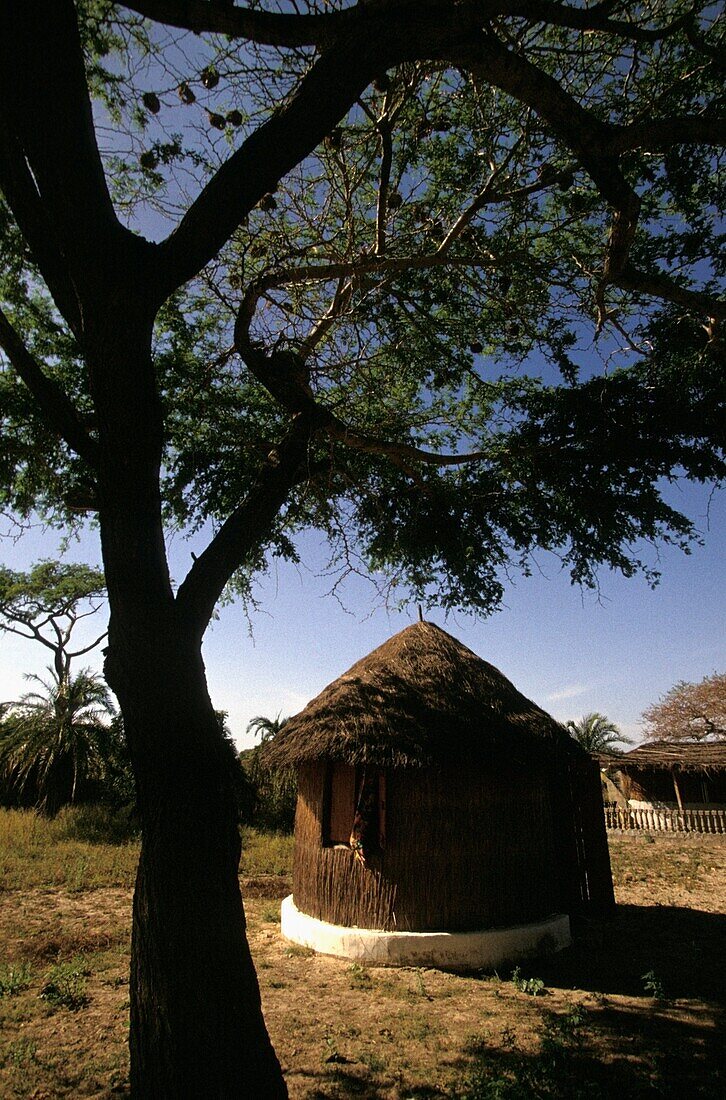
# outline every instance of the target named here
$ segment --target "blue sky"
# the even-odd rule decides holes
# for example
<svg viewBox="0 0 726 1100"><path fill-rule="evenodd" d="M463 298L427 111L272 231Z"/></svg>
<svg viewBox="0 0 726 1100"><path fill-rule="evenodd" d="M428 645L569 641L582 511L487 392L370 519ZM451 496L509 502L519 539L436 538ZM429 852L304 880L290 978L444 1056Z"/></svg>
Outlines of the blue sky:
<svg viewBox="0 0 726 1100"><path fill-rule="evenodd" d="M726 495L710 498L706 490L688 485L681 492L682 505L704 533L705 545L687 556L671 548L660 548L661 584L652 592L642 578L629 579L603 572L599 595L574 589L554 558L540 555L541 573L508 587L503 609L486 620L433 612L427 615L508 676L520 690L562 721L597 709L619 724L624 734L640 739L640 713L679 680L696 680L726 667L723 549L726 535ZM240 744L251 743L243 734L253 715L293 714L352 663L417 618L415 606L402 613L376 608L371 587L360 579L349 582L340 594L345 608L329 592L331 582L320 576L326 560L322 544L312 535L301 543L305 566L277 564L256 588L260 606L248 621L240 605L224 607L207 632L203 649L214 706L228 711L232 732ZM41 646L0 634L0 699L15 699L24 689L23 672L42 672L47 661ZM59 556L59 534L35 528L15 542L4 538L0 549L4 564L26 570L34 560ZM172 573L180 581L191 560L191 550L199 545L177 536L169 542ZM65 560L99 561L97 535L90 531L66 549ZM99 651L87 662L100 668Z"/></svg>

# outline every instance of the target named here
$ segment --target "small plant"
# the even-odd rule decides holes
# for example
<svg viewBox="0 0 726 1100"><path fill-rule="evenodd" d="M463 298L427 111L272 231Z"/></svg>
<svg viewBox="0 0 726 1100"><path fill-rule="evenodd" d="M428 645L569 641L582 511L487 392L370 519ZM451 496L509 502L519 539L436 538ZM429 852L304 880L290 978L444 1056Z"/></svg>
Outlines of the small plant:
<svg viewBox="0 0 726 1100"><path fill-rule="evenodd" d="M363 989L370 989L372 985L371 977L367 969L359 964L355 963L349 967L348 972L350 976L350 983L352 988Z"/></svg>
<svg viewBox="0 0 726 1100"><path fill-rule="evenodd" d="M314 949L307 946L295 944L292 944L285 948L285 955L289 957L306 958L313 957L316 953Z"/></svg>
<svg viewBox="0 0 726 1100"><path fill-rule="evenodd" d="M456 1094L458 1100L529 1100L537 1097L543 1100L584 1100L601 1094L600 1084L582 1060L582 1050L588 1016L582 1006L571 1006L565 1014L548 1013L545 1017L538 1055L522 1050L512 1029L505 1027L501 1035L501 1052L488 1047L485 1040L477 1040L468 1047L474 1058L472 1070L462 1083L463 1087Z"/></svg>
<svg viewBox="0 0 726 1100"><path fill-rule="evenodd" d="M29 986L31 978L31 967L27 962L19 965L10 965L0 968L0 997L7 996L14 996Z"/></svg>
<svg viewBox="0 0 726 1100"><path fill-rule="evenodd" d="M349 1060L339 1052L335 1039L331 1036L330 1032L326 1030L324 1037L324 1041L326 1045L326 1049L322 1057L323 1064L347 1064Z"/></svg>
<svg viewBox="0 0 726 1100"><path fill-rule="evenodd" d="M502 1046L506 1049L513 1049L516 1045L516 1034L513 1029L508 1026L505 1026L502 1031L501 1036L501 1040Z"/></svg>
<svg viewBox="0 0 726 1100"><path fill-rule="evenodd" d="M425 986L423 978L423 971L418 967L415 971L416 990L414 991L420 996L432 1002L433 998L428 992Z"/></svg>
<svg viewBox="0 0 726 1100"><path fill-rule="evenodd" d="M653 998L654 1001L664 1001L666 998L663 985L660 979L654 970L650 970L641 976L643 983L645 994Z"/></svg>
<svg viewBox="0 0 726 1100"><path fill-rule="evenodd" d="M539 978L526 978L522 976L519 967L515 967L512 973L511 981L517 990L528 995L536 997L545 991L545 984L543 980Z"/></svg>
<svg viewBox="0 0 726 1100"><path fill-rule="evenodd" d="M77 958L65 963L60 963L51 968L46 982L40 994L41 998L55 1008L64 1007L74 1011L86 1006L90 1002L86 991L88 971L83 958Z"/></svg>
<svg viewBox="0 0 726 1100"><path fill-rule="evenodd" d="M543 1051L551 1050L556 1048L578 1046L582 1043L584 1029L588 1023L588 1015L586 1009L580 1005L571 1005L565 1014L550 1013L546 1016L542 1038L542 1047Z"/></svg>

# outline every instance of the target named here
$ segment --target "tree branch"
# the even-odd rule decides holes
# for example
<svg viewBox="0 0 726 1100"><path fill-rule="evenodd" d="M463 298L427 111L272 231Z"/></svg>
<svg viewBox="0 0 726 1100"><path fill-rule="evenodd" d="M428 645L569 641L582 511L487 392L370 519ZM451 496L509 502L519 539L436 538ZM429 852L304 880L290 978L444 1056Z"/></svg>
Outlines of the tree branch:
<svg viewBox="0 0 726 1100"><path fill-rule="evenodd" d="M658 273L644 273L628 263L613 281L620 287L682 305L688 309L722 321L726 319L726 300L715 298L707 294L681 287L667 275Z"/></svg>
<svg viewBox="0 0 726 1100"><path fill-rule="evenodd" d="M58 647L41 634L38 628L29 623L24 623L32 633L27 634L5 623L0 625L0 630L13 633L17 636L30 640L36 640L55 653Z"/></svg>
<svg viewBox="0 0 726 1100"><path fill-rule="evenodd" d="M267 355L250 341L244 328L238 324L234 330L238 351L254 376L283 407L294 416L302 416L312 430L325 432L329 438L337 440L352 449L388 458L412 477L416 466L422 464L440 467L462 465L488 457L485 452L471 452L463 454L445 454L426 451L409 444L387 440L359 432L346 424L328 409L317 401L310 387L304 361L299 355L286 351L277 351Z"/></svg>
<svg viewBox="0 0 726 1100"><path fill-rule="evenodd" d="M211 3L206 0L122 0L124 6L153 21L198 33L211 32L249 40L259 44L284 47L326 46L343 31L361 21L361 5L343 11L308 15L286 14L255 10L230 3Z"/></svg>
<svg viewBox="0 0 726 1100"><path fill-rule="evenodd" d="M366 87L375 71L383 65L386 50L377 50L369 43L362 49L359 43L349 42L320 58L312 67L287 105L256 130L226 162L202 191L171 235L159 247L158 259L163 286L159 290L164 296L196 274L223 246L244 218L265 193L274 192L280 179L315 148L333 128Z"/></svg>
<svg viewBox="0 0 726 1100"><path fill-rule="evenodd" d="M600 328L604 320L604 292L607 284L613 282L626 263L635 234L640 210L640 198L625 178L610 147L616 129L584 108L558 84L556 80L521 56L508 49L492 34L485 33L473 37L461 55L460 63L528 106L549 125L556 136L577 155L580 163L590 176L604 199L615 209L602 269L602 277L596 292Z"/></svg>
<svg viewBox="0 0 726 1100"><path fill-rule="evenodd" d="M9 131L4 120L0 115L0 188L12 211L19 228L31 250L56 304L76 336L80 336L81 326L81 315L69 271L46 211L43 206L33 178L18 142Z"/></svg>
<svg viewBox="0 0 726 1100"><path fill-rule="evenodd" d="M578 30L607 33L633 41L645 43L654 43L671 36L688 26L692 20L691 13L686 13L663 27L657 28L647 28L622 20L610 19L607 11L614 5L605 3L598 4L589 9L580 9L547 0L512 0L500 7L507 9L501 13L531 21Z"/></svg>
<svg viewBox="0 0 726 1100"><path fill-rule="evenodd" d="M291 490L300 480L300 470L304 463L311 435L311 425L305 416L296 416L284 440L270 452L246 498L229 517L203 553L198 556L176 595L176 610L183 629L190 629L200 639L211 617L215 605L228 581L250 553L259 547L269 533L270 526L284 504Z"/></svg>
<svg viewBox="0 0 726 1100"><path fill-rule="evenodd" d="M0 5L0 103L7 131L12 133L29 167L56 242L70 268L75 286L85 285L97 293L100 274L118 281L119 245L134 241L147 247L119 223L111 201L97 145L73 0L25 0ZM57 272L53 264L48 283L53 286Z"/></svg>
<svg viewBox="0 0 726 1100"><path fill-rule="evenodd" d="M71 652L67 652L67 656L69 660L76 657L84 655L98 646L108 635L108 631L105 631L92 642L84 648Z"/></svg>
<svg viewBox="0 0 726 1100"><path fill-rule="evenodd" d="M415 5L418 0L359 0L358 4L343 11L309 15L272 13L228 3L211 3L206 0L123 0L124 6L154 21L199 33L216 32L266 45L289 47L312 46L324 47L332 42L340 33L361 25L373 9L395 8L398 12ZM690 12L661 28L645 28L632 23L607 17L612 4L602 3L588 10L542 0L488 0L472 5L483 19L506 16L578 30L608 33L634 41L650 43L662 40L692 24ZM445 1L437 5L445 12Z"/></svg>
<svg viewBox="0 0 726 1100"><path fill-rule="evenodd" d="M388 210L388 198L393 157L392 128L384 106L384 112L377 125L381 146L381 159L377 200L376 223L376 242L375 251L377 256L383 256L386 250L386 222ZM387 104L391 93L386 98Z"/></svg>
<svg viewBox="0 0 726 1100"><path fill-rule="evenodd" d="M46 376L38 363L25 346L1 309L0 311L0 344L17 373L33 396L52 429L83 459L96 471L99 464L99 451L97 442L89 436L76 410L67 396L57 383Z"/></svg>
<svg viewBox="0 0 726 1100"><path fill-rule="evenodd" d="M221 249L256 203L268 192L274 192L280 179L314 150L353 105L376 74L400 62L424 56L442 60L461 51L470 37L469 21L458 15L445 22L441 2L421 2L388 9L372 5L364 33L344 35L315 62L283 107L255 131L223 165L198 196L172 234L158 248L155 282L160 301L194 275Z"/></svg>
<svg viewBox="0 0 726 1100"><path fill-rule="evenodd" d="M638 148L653 151L666 150L677 144L695 144L726 145L726 116L717 117L712 115L705 114L692 116L676 116L664 119L651 119L616 128L609 144L609 150L615 154Z"/></svg>

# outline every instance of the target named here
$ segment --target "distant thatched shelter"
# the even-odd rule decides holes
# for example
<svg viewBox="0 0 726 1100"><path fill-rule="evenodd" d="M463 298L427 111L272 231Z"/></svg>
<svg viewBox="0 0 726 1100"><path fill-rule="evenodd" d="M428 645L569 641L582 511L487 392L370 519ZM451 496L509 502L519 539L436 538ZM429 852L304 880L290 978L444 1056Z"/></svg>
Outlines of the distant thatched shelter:
<svg viewBox="0 0 726 1100"><path fill-rule="evenodd" d="M413 961L479 965L569 941L567 915L575 911L609 908L613 899L597 764L541 709L521 695L502 674L438 627L422 621L402 631L356 664L286 724L267 752L269 763L296 767L299 779L292 900L288 899L284 933L321 949L374 961Z"/></svg>
<svg viewBox="0 0 726 1100"><path fill-rule="evenodd" d="M625 754L600 754L599 759L603 773L622 794L624 800L632 807L674 808L679 809L726 808L726 742L712 742L654 741L644 743Z"/></svg>

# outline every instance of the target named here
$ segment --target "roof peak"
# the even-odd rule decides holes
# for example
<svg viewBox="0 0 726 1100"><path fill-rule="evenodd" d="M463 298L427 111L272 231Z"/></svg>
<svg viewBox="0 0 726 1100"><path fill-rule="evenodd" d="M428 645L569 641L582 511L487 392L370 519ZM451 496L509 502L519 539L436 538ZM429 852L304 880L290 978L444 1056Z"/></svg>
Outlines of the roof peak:
<svg viewBox="0 0 726 1100"><path fill-rule="evenodd" d="M549 715L523 696L501 672L436 624L423 620L407 625L350 667L287 723L268 750L271 761L290 764L323 757L357 763L416 765L459 757L467 761L485 752L488 756L498 744L511 754L518 746L527 754L543 744L560 740L564 731Z"/></svg>

